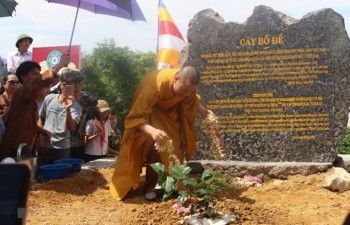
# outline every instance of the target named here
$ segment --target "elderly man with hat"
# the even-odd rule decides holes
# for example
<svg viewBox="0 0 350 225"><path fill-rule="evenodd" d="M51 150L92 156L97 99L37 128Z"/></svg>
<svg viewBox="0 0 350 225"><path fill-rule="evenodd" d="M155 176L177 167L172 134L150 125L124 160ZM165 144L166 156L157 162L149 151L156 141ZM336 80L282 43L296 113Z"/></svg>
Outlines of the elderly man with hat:
<svg viewBox="0 0 350 225"><path fill-rule="evenodd" d="M16 74L17 69L20 64L26 61L32 61L32 54L33 53L28 50L33 41L33 38L25 34L22 34L18 36L16 43L17 50L13 51L10 52L7 57L7 68L8 72L12 74Z"/></svg>

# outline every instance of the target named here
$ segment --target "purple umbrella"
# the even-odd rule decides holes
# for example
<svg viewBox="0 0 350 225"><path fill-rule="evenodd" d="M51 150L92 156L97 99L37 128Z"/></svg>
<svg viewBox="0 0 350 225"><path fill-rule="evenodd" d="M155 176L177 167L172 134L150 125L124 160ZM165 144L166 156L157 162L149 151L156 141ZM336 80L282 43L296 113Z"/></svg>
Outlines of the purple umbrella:
<svg viewBox="0 0 350 225"><path fill-rule="evenodd" d="M49 2L55 3L72 6L77 8L70 40L68 51L69 51L72 41L76 22L78 13L80 8L93 12L97 14L101 14L113 16L133 21L146 21L144 16L139 6L135 0L46 0Z"/></svg>

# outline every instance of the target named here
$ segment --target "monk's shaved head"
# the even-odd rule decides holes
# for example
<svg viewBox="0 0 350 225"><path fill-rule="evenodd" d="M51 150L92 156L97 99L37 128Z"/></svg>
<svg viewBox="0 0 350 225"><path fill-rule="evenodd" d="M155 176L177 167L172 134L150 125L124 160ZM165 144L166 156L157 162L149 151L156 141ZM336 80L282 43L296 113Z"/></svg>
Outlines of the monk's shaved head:
<svg viewBox="0 0 350 225"><path fill-rule="evenodd" d="M199 72L195 67L191 66L186 66L182 68L177 74L179 77L181 81L188 80L189 80L192 85L196 85L196 87L199 83L200 78L199 76Z"/></svg>

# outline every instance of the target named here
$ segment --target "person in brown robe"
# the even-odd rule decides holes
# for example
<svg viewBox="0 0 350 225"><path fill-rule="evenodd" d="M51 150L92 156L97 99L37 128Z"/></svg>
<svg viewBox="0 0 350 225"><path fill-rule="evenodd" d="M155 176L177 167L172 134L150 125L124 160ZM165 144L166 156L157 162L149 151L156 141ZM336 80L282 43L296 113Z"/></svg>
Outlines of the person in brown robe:
<svg viewBox="0 0 350 225"><path fill-rule="evenodd" d="M56 81L58 71L63 67L68 64L70 58L68 54L62 56L60 63L55 66L55 68L47 70L42 74L40 74L41 67L38 63L31 61L24 62L17 69L16 74L22 86L20 87L14 92L9 109L3 114L2 118L5 124L6 129L1 143L0 144L0 160L1 160L7 157L16 157L18 148L21 143L26 143L33 149L34 142L38 134L41 134L48 138L50 137L50 132L38 127L36 123L38 116L38 111L35 99L37 91Z"/></svg>

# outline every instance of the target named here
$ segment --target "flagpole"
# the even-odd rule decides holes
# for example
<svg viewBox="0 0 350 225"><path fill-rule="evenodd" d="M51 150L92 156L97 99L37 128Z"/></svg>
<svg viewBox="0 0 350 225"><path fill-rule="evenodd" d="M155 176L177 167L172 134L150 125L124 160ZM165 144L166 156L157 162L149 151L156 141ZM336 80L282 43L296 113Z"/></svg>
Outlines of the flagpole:
<svg viewBox="0 0 350 225"><path fill-rule="evenodd" d="M158 14L158 21L157 26L158 24L157 29L157 43L156 50L157 56L156 65L156 69L158 69L158 62L159 46L159 12L157 14ZM158 11L159 11L159 7L161 0L159 0L158 3L158 8L157 6Z"/></svg>
<svg viewBox="0 0 350 225"><path fill-rule="evenodd" d="M73 28L71 34L69 45L67 53L68 52L69 54L71 46L74 33L75 29L75 27L77 19L78 14L80 7L81 0L79 0L78 3L77 9L76 12L74 21L73 26Z"/></svg>

